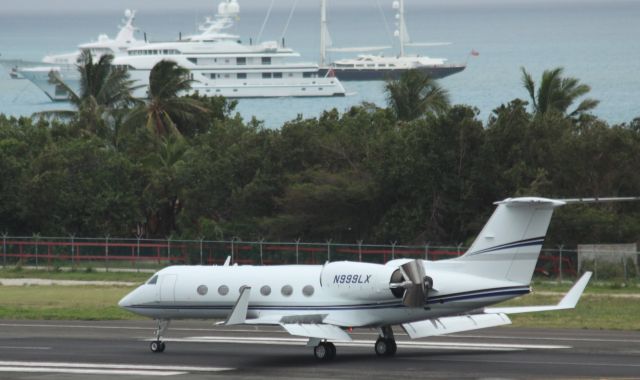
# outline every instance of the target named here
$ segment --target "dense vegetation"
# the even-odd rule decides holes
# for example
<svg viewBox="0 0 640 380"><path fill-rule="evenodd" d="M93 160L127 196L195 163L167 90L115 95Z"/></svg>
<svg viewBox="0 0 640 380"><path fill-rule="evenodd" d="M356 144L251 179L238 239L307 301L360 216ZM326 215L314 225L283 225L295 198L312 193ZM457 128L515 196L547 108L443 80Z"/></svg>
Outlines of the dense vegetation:
<svg viewBox="0 0 640 380"><path fill-rule="evenodd" d="M152 71L150 99L142 103L128 96L132 83L106 59L95 62L85 56L82 94L72 94L76 111L17 119L0 116L0 232L16 235L132 236L218 239L239 236L243 239L314 240L420 243L469 243L492 211L491 203L508 196L527 195L564 197L623 196L640 195L640 118L622 125L610 125L589 113L598 102L587 98L571 111L572 104L589 91L587 86L555 69L544 73L538 89L530 74L523 70L523 95L530 95L530 103L519 98L497 107L485 123L478 118L478 110L466 105L449 105L446 91L431 81L411 74L387 85L389 108L363 104L344 111L328 110L317 118L292 120L276 130L264 129L258 120L244 121L234 113L235 102L220 98L178 97L190 84L185 71L167 62ZM554 219L549 243L626 242L639 240L640 205L629 203L563 208Z"/></svg>

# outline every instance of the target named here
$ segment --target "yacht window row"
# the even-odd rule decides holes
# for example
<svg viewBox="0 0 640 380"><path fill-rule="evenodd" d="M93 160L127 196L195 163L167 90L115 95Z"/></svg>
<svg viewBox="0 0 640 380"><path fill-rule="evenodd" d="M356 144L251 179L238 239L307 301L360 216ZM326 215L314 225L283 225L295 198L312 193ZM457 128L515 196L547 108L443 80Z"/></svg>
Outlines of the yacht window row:
<svg viewBox="0 0 640 380"><path fill-rule="evenodd" d="M177 55L181 54L179 50L173 49L158 49L160 50L154 49L142 49L140 50L130 50L128 51L128 55L132 56L137 55Z"/></svg>

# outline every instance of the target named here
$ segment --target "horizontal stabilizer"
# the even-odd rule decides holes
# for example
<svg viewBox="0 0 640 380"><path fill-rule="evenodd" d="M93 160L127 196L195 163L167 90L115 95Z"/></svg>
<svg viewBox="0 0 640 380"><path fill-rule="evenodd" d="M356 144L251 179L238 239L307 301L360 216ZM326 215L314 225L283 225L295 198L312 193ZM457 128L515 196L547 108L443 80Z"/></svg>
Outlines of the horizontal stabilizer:
<svg viewBox="0 0 640 380"><path fill-rule="evenodd" d="M309 337L310 338L325 339L333 341L352 341L351 337L343 330L339 327L334 325L324 324L288 324L282 323L281 325L289 334L297 336Z"/></svg>
<svg viewBox="0 0 640 380"><path fill-rule="evenodd" d="M245 323L248 309L251 287L244 286L242 289L239 297L230 314L227 319L223 324L226 325L236 325Z"/></svg>
<svg viewBox="0 0 640 380"><path fill-rule="evenodd" d="M473 315L445 317L404 324L402 326L409 336L413 339L454 333L485 328L493 327L510 324L511 320L505 314L477 314Z"/></svg>
<svg viewBox="0 0 640 380"><path fill-rule="evenodd" d="M575 308L583 292L591 277L592 272L586 272L571 288L557 305L534 306L514 307L507 307L487 308L483 309L485 313L499 313L512 314L532 312L537 312L570 309Z"/></svg>

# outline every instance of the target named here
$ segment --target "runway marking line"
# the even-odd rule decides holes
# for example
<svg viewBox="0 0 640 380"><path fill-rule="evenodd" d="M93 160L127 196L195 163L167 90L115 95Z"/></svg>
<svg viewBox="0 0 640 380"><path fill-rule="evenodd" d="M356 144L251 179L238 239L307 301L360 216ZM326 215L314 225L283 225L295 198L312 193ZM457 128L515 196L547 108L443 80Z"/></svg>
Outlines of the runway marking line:
<svg viewBox="0 0 640 380"><path fill-rule="evenodd" d="M165 376L182 375L191 372L219 372L232 370L235 368L219 367L153 365L119 364L95 363L52 362L15 361L0 361L0 372L34 372L82 374L134 375L151 376Z"/></svg>
<svg viewBox="0 0 640 380"><path fill-rule="evenodd" d="M20 350L49 350L53 348L51 347L45 347L27 346L0 346L0 351L1 349Z"/></svg>
<svg viewBox="0 0 640 380"><path fill-rule="evenodd" d="M398 347L412 348L435 349L472 350L485 350L512 351L530 349L565 349L572 348L571 346L557 345L535 345L513 344L501 344L458 342L436 342L414 341L396 341ZM167 339L164 341L186 342L221 343L252 344L291 345L302 345L307 343L308 339L298 338L251 337L206 336L171 339ZM335 342L344 347L366 347L373 346L374 340L354 340L350 342Z"/></svg>

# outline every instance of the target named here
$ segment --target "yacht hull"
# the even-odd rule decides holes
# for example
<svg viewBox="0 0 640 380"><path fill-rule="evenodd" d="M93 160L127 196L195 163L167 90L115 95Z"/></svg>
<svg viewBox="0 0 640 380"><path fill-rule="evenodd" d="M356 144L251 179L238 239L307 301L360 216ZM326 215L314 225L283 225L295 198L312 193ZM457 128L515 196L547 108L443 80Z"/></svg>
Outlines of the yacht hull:
<svg viewBox="0 0 640 380"><path fill-rule="evenodd" d="M342 81L369 81L393 79L397 79L406 71L411 70L408 68L396 68L392 69L386 68L346 68L326 67L320 69L320 75L325 75L328 71L332 70L335 76ZM413 68L418 70L432 78L437 79L443 78L463 71L467 67L464 65L447 65L443 66L424 66Z"/></svg>

